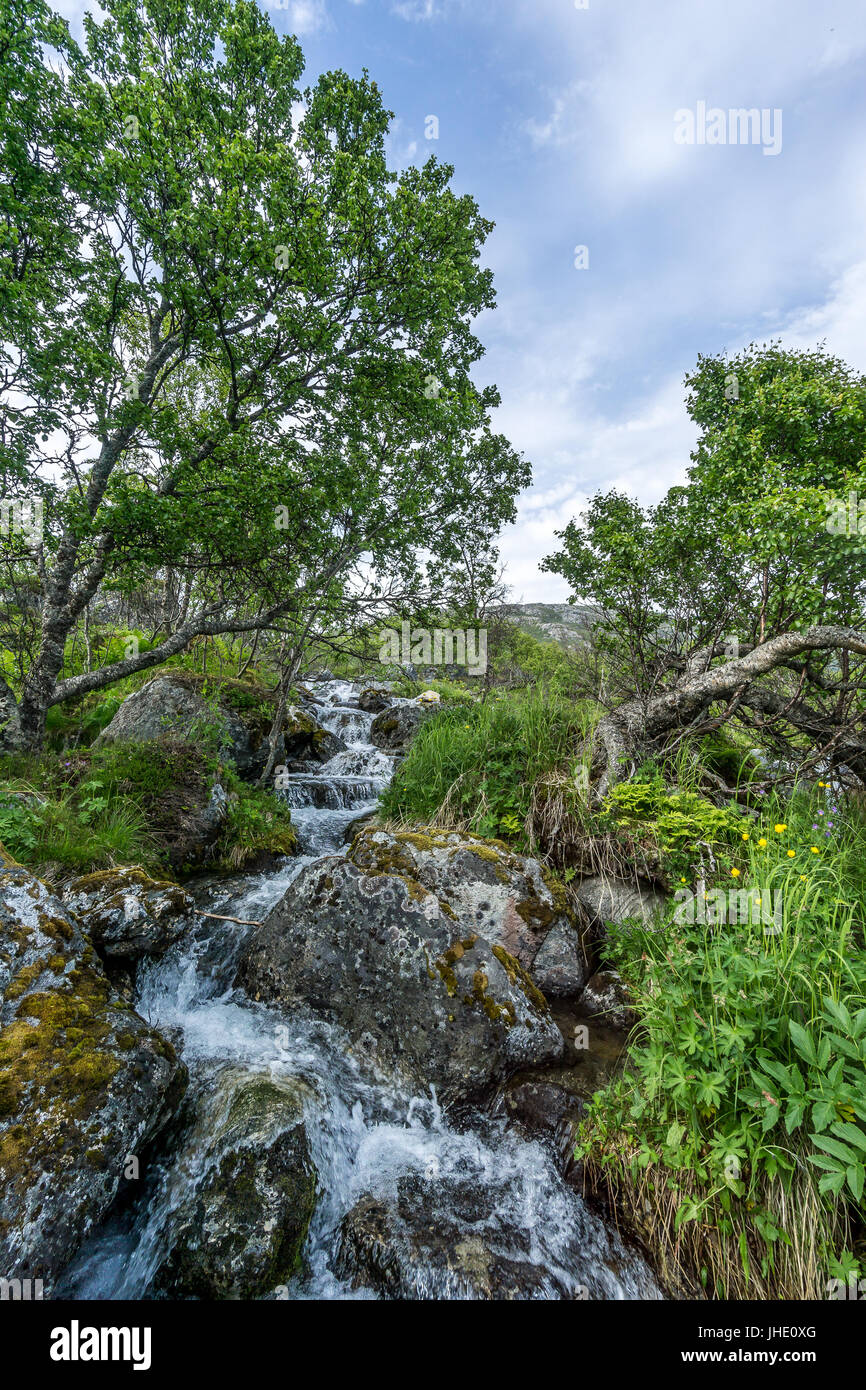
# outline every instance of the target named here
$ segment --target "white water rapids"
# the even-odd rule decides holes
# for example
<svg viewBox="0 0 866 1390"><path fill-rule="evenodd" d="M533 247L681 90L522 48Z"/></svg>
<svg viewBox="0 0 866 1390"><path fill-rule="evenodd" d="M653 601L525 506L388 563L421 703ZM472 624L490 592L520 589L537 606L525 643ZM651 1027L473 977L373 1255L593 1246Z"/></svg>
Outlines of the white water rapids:
<svg viewBox="0 0 866 1390"><path fill-rule="evenodd" d="M340 1222L363 1193L392 1201L399 1183L412 1180L428 1227L479 1235L501 1256L531 1270L528 1297L658 1298L659 1292L646 1265L563 1179L551 1152L509 1128L505 1119L481 1111L457 1125L441 1112L434 1095L411 1095L370 1074L339 1029L325 1022L286 1016L252 1001L232 985L238 951L252 928L201 918L199 926L158 961L140 966L135 1001L140 1014L177 1041L191 1074L185 1114L201 1125L215 1099L218 1078L229 1068L306 1082L306 1127L321 1192L305 1250L305 1274L269 1296L296 1299L343 1299L375 1296L336 1274ZM304 852L274 871L201 885L196 896L206 911L261 921L304 867L323 855L343 852L344 833L355 818L373 809L392 772L392 761L369 742L371 716L347 704L360 688L341 681L315 687L320 722L346 740L350 748L315 770L291 775L285 791ZM179 1136L146 1166L135 1194L86 1242L56 1295L84 1299L148 1299L171 1235L173 1213L182 1195L202 1178L204 1160ZM465 1290L422 1264L410 1274L416 1297L466 1297Z"/></svg>

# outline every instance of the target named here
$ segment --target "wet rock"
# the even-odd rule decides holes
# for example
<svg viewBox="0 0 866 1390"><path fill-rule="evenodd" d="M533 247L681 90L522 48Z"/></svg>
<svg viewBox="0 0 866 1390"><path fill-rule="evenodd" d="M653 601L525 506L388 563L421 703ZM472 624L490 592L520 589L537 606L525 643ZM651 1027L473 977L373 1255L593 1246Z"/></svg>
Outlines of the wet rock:
<svg viewBox="0 0 866 1390"><path fill-rule="evenodd" d="M394 702L394 698L389 691L377 686L369 686L360 692L357 702L359 708L365 712L377 714L389 708Z"/></svg>
<svg viewBox="0 0 866 1390"><path fill-rule="evenodd" d="M384 710L374 718L370 731L370 739L375 746L392 753L405 753L425 719L435 712L435 706L423 706L416 704L400 704Z"/></svg>
<svg viewBox="0 0 866 1390"><path fill-rule="evenodd" d="M42 1278L49 1290L86 1235L103 1216L116 1195L127 1159L141 1154L177 1108L186 1084L186 1072L169 1043L130 1008L112 987L77 916L40 881L4 856L0 869L0 1167L0 1269L5 1277Z"/></svg>
<svg viewBox="0 0 866 1390"><path fill-rule="evenodd" d="M501 944L490 941L419 883L393 872L368 873L339 856L330 856L305 868L259 929L252 933L240 962L239 979L252 996L290 1009L301 1003L344 1027L355 1044L364 1037L380 1066L425 1089L431 1083L446 1104L483 1092L519 1067L560 1056L564 1044L545 999L518 961Z"/></svg>
<svg viewBox="0 0 866 1390"><path fill-rule="evenodd" d="M568 1126L570 1136L586 1110L585 1100L565 1086L546 1080L534 1080L516 1077L507 1086L503 1095L503 1104L505 1111L511 1119L518 1121L528 1132L554 1138L558 1136L564 1123Z"/></svg>
<svg viewBox="0 0 866 1390"><path fill-rule="evenodd" d="M194 922L195 908L193 898L177 884L153 879L138 868L121 868L92 873L72 881L63 890L63 901L77 914L101 957L131 963L145 956L158 957Z"/></svg>
<svg viewBox="0 0 866 1390"><path fill-rule="evenodd" d="M171 1218L167 1253L157 1276L156 1287L171 1296L216 1299L260 1297L290 1279L299 1269L309 1224L315 1209L317 1182L303 1120L304 1084L296 1080L232 1071L222 1078L216 1093L202 1109L177 1160L175 1178L185 1191Z"/></svg>
<svg viewBox="0 0 866 1390"><path fill-rule="evenodd" d="M377 812L373 811L357 817L351 821L344 832L343 839L344 844L350 845L358 833L372 822L376 818Z"/></svg>
<svg viewBox="0 0 866 1390"><path fill-rule="evenodd" d="M461 930L473 932L510 952L548 998L576 997L585 982L585 968L578 932L561 883L533 857L513 852L502 842L463 832L446 832L423 828L399 833L376 828L358 836L349 853L350 860L371 874L394 872L434 894L444 909L460 924Z"/></svg>
<svg viewBox="0 0 866 1390"><path fill-rule="evenodd" d="M326 762L347 749L348 745L340 736L324 728L310 712L291 708L287 715L282 735L278 743L277 762L289 761L306 765Z"/></svg>
<svg viewBox="0 0 866 1390"><path fill-rule="evenodd" d="M576 895L595 924L601 926L607 923L618 924L627 920L638 920L650 925L663 913L667 900L664 894L648 884L638 884L596 875L582 879L576 890Z"/></svg>
<svg viewBox="0 0 866 1390"><path fill-rule="evenodd" d="M197 741L206 729L223 756L231 760L241 776L251 781L259 777L269 756L269 736L274 714L273 694L242 682L232 681L216 686L215 697L205 698L203 680L186 671L158 676L126 698L109 724L96 739L97 745L171 737L176 739ZM278 764L297 759L324 762L346 747L344 741L323 728L309 712L289 707L277 738L275 759Z"/></svg>
<svg viewBox="0 0 866 1390"><path fill-rule="evenodd" d="M626 987L618 972L614 970L603 970L595 973L589 980L581 997L581 1007L588 1016L600 1018L613 1028L628 1031L638 1022L638 1016L633 1007Z"/></svg>
<svg viewBox="0 0 866 1390"><path fill-rule="evenodd" d="M431 1224L426 1186L411 1178L399 1179L396 1203L389 1203L366 1193L345 1217L341 1228L337 1272L358 1287L370 1287L387 1298L409 1300L527 1300L566 1296L564 1290L529 1259L529 1240L525 1262L497 1249L490 1233L483 1228L490 1202L481 1188L451 1192L447 1208L437 1208L435 1224Z"/></svg>

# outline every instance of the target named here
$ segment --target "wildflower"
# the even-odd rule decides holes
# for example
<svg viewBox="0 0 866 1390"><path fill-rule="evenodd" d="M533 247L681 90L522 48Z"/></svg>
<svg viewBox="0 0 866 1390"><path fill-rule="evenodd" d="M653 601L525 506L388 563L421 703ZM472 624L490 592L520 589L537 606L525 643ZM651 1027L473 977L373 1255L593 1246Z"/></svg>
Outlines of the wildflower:
<svg viewBox="0 0 866 1390"><path fill-rule="evenodd" d="M774 828L776 833L779 834L783 833L787 828L786 824L782 823L780 824L776 824Z"/></svg>
<svg viewBox="0 0 866 1390"><path fill-rule="evenodd" d="M740 870L737 868L732 868L731 871L732 876L736 877L740 876Z"/></svg>
<svg viewBox="0 0 866 1390"><path fill-rule="evenodd" d="M818 854L819 853L819 849L815 846L811 846L810 848L812 853L814 854Z"/></svg>
<svg viewBox="0 0 866 1390"><path fill-rule="evenodd" d="M807 876L805 874L801 874L800 876L800 880L802 881L806 881Z"/></svg>
<svg viewBox="0 0 866 1390"><path fill-rule="evenodd" d="M819 788L823 788L827 785L824 782L820 781L817 784Z"/></svg>
<svg viewBox="0 0 866 1390"><path fill-rule="evenodd" d="M742 837L743 841L748 841L750 837L748 832L743 832Z"/></svg>
<svg viewBox="0 0 866 1390"><path fill-rule="evenodd" d="M790 857L795 857L795 851L790 849L787 852L787 856Z"/></svg>
<svg viewBox="0 0 866 1390"><path fill-rule="evenodd" d="M767 846L767 840L763 837L758 840L758 845L761 849Z"/></svg>

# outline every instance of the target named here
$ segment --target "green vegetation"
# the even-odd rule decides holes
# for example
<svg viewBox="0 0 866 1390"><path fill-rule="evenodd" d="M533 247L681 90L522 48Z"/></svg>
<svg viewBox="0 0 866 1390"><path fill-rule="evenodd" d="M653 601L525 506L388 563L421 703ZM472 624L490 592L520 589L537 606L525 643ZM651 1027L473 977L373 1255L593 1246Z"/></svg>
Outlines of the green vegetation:
<svg viewBox="0 0 866 1390"><path fill-rule="evenodd" d="M0 758L0 839L14 858L53 879L107 867L136 864L161 875L196 867L196 861L184 859L184 847L195 843L195 822L208 802L213 781L218 777L228 796L227 817L208 850L208 864L229 869L241 868L264 854L294 853L296 844L288 806L268 791L242 782L230 766L196 743L157 740L66 752L10 755Z"/></svg>
<svg viewBox="0 0 866 1390"><path fill-rule="evenodd" d="M775 912L704 922L678 904L662 928L651 931L631 925L610 929L606 955L622 972L641 1018L622 1077L596 1097L582 1129L581 1152L596 1180L607 1181L626 1213L666 1259L670 1273L724 1297L822 1297L828 1276L846 1277L856 1266L851 1246L862 1220L866 1147L866 952L864 948L864 862L866 826L856 801L841 807L822 787L767 809L703 892L742 885L756 909L772 895Z"/></svg>
<svg viewBox="0 0 866 1390"><path fill-rule="evenodd" d="M484 702L442 711L424 724L381 801L383 814L399 822L413 822L460 828L524 844L535 782L573 753L591 725L592 714L586 707L549 696L539 687L508 695L496 692Z"/></svg>

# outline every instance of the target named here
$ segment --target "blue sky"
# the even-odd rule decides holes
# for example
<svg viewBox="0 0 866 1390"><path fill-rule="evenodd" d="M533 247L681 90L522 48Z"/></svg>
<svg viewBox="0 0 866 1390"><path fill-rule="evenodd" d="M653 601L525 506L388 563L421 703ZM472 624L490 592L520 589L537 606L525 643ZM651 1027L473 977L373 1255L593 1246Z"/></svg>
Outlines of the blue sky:
<svg viewBox="0 0 866 1390"><path fill-rule="evenodd" d="M487 350L476 377L498 384L504 400L496 424L532 462L535 480L501 546L515 600L558 601L568 594L558 577L538 573L537 561L556 546L553 535L596 489L617 486L650 503L683 477L694 435L683 405L682 377L699 355L778 337L788 344L810 346L823 339L831 350L866 372L866 3L854 0L589 0L586 9L565 0L262 0L277 30L297 33L307 58L308 78L327 68L369 69L395 116L390 140L393 167L423 161L431 151L455 167L455 186L474 195L483 214L497 223L484 254L495 275L499 307L476 325ZM782 149L772 156L755 144L680 145L674 138L676 111L709 107L781 110ZM55 0L76 27L81 0ZM575 247L588 247L589 269L575 269ZM438 117L439 139L425 139L425 119Z"/></svg>

